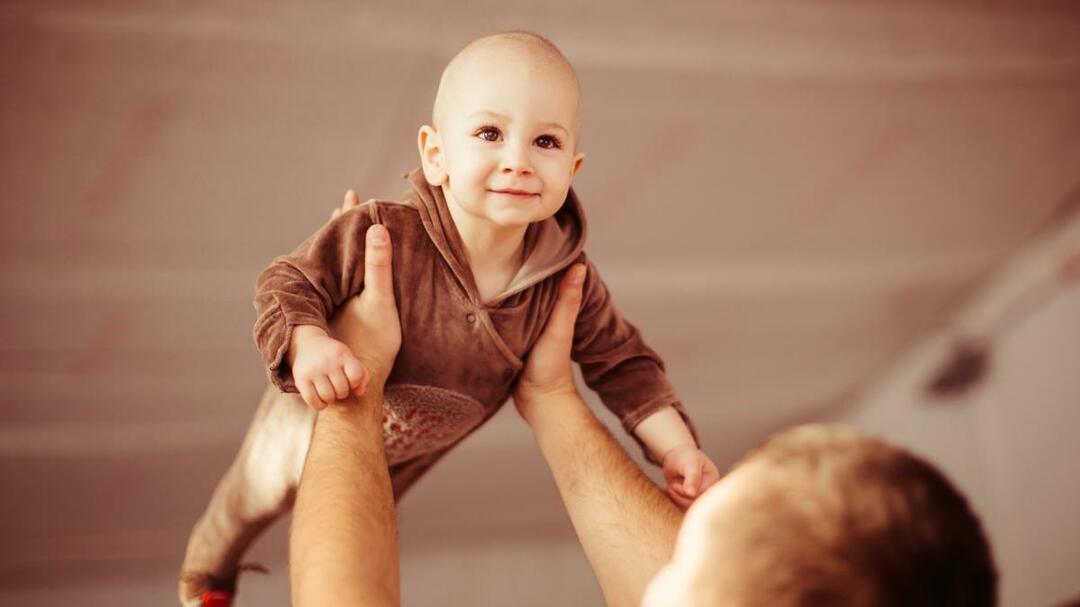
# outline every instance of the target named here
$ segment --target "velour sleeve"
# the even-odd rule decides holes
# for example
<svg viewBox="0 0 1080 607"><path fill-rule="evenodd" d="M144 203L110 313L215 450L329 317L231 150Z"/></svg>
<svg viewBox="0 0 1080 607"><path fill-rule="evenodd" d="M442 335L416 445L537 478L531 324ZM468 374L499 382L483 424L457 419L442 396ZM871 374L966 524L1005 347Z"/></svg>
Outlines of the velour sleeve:
<svg viewBox="0 0 1080 607"><path fill-rule="evenodd" d="M361 292L363 285L365 239L366 229L379 221L377 202L369 200L357 208L341 214L304 241L291 253L277 257L257 278L254 302L256 318L253 334L271 382L284 392L298 392L286 356L294 327L302 325L313 325L328 331L328 319L345 300Z"/></svg>
<svg viewBox="0 0 1080 607"><path fill-rule="evenodd" d="M586 384L599 395L603 404L619 418L624 428L640 446L647 460L655 464L661 464L633 432L638 423L664 407L671 406L679 413L697 442L697 433L665 372L664 363L658 354L645 343L638 328L624 318L616 307L594 264L583 258L587 265L587 273L583 288L583 299L575 327L572 357L579 365Z"/></svg>

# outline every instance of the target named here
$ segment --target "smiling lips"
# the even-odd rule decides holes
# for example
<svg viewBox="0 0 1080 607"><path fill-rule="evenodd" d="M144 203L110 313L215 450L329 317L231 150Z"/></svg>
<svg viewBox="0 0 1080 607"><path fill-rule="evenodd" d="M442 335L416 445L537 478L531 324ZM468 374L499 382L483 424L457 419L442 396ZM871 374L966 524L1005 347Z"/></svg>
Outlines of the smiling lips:
<svg viewBox="0 0 1080 607"><path fill-rule="evenodd" d="M524 198L538 195L537 193L529 192L524 190L510 189L504 189L500 190L491 190L492 192L497 193L509 195L516 197Z"/></svg>

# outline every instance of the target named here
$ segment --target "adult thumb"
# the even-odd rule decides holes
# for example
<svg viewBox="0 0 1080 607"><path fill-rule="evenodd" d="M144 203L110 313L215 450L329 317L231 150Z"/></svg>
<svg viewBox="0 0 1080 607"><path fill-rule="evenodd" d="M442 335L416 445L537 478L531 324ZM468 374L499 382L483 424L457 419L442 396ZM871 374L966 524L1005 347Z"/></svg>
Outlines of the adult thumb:
<svg viewBox="0 0 1080 607"><path fill-rule="evenodd" d="M575 264L564 275L560 285L555 306L547 324L546 330L553 333L555 337L568 342L572 341L575 323L582 299L582 290L587 268L582 264Z"/></svg>
<svg viewBox="0 0 1080 607"><path fill-rule="evenodd" d="M368 293L369 297L393 301L392 250L389 232L385 226L380 224L372 224L367 231L365 241L365 265L364 288Z"/></svg>

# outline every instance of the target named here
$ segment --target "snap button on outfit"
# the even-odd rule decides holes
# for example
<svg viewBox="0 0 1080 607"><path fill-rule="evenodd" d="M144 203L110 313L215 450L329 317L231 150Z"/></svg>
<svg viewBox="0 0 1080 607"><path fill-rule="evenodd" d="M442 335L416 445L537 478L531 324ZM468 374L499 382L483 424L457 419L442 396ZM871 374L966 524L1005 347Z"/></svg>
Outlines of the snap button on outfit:
<svg viewBox="0 0 1080 607"><path fill-rule="evenodd" d="M470 323L474 323L476 320L476 316L475 314L470 312L471 313L467 313L466 318L466 320Z"/></svg>

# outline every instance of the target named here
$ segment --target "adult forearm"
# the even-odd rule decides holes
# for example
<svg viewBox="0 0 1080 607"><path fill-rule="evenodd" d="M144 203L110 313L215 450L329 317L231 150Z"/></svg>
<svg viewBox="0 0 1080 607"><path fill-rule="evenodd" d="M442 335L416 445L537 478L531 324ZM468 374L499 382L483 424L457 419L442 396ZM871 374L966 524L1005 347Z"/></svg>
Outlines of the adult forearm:
<svg viewBox="0 0 1080 607"><path fill-rule="evenodd" d="M641 471L578 396L564 395L533 408L528 419L553 476L585 553L595 573L609 607L638 606L646 584L670 558L682 514Z"/></svg>
<svg viewBox="0 0 1080 607"><path fill-rule="evenodd" d="M290 540L290 573L294 606L398 606L400 599L396 521L391 487L383 446L381 417L382 391L376 388L368 391L364 397L332 405L319 414L297 496Z"/></svg>

